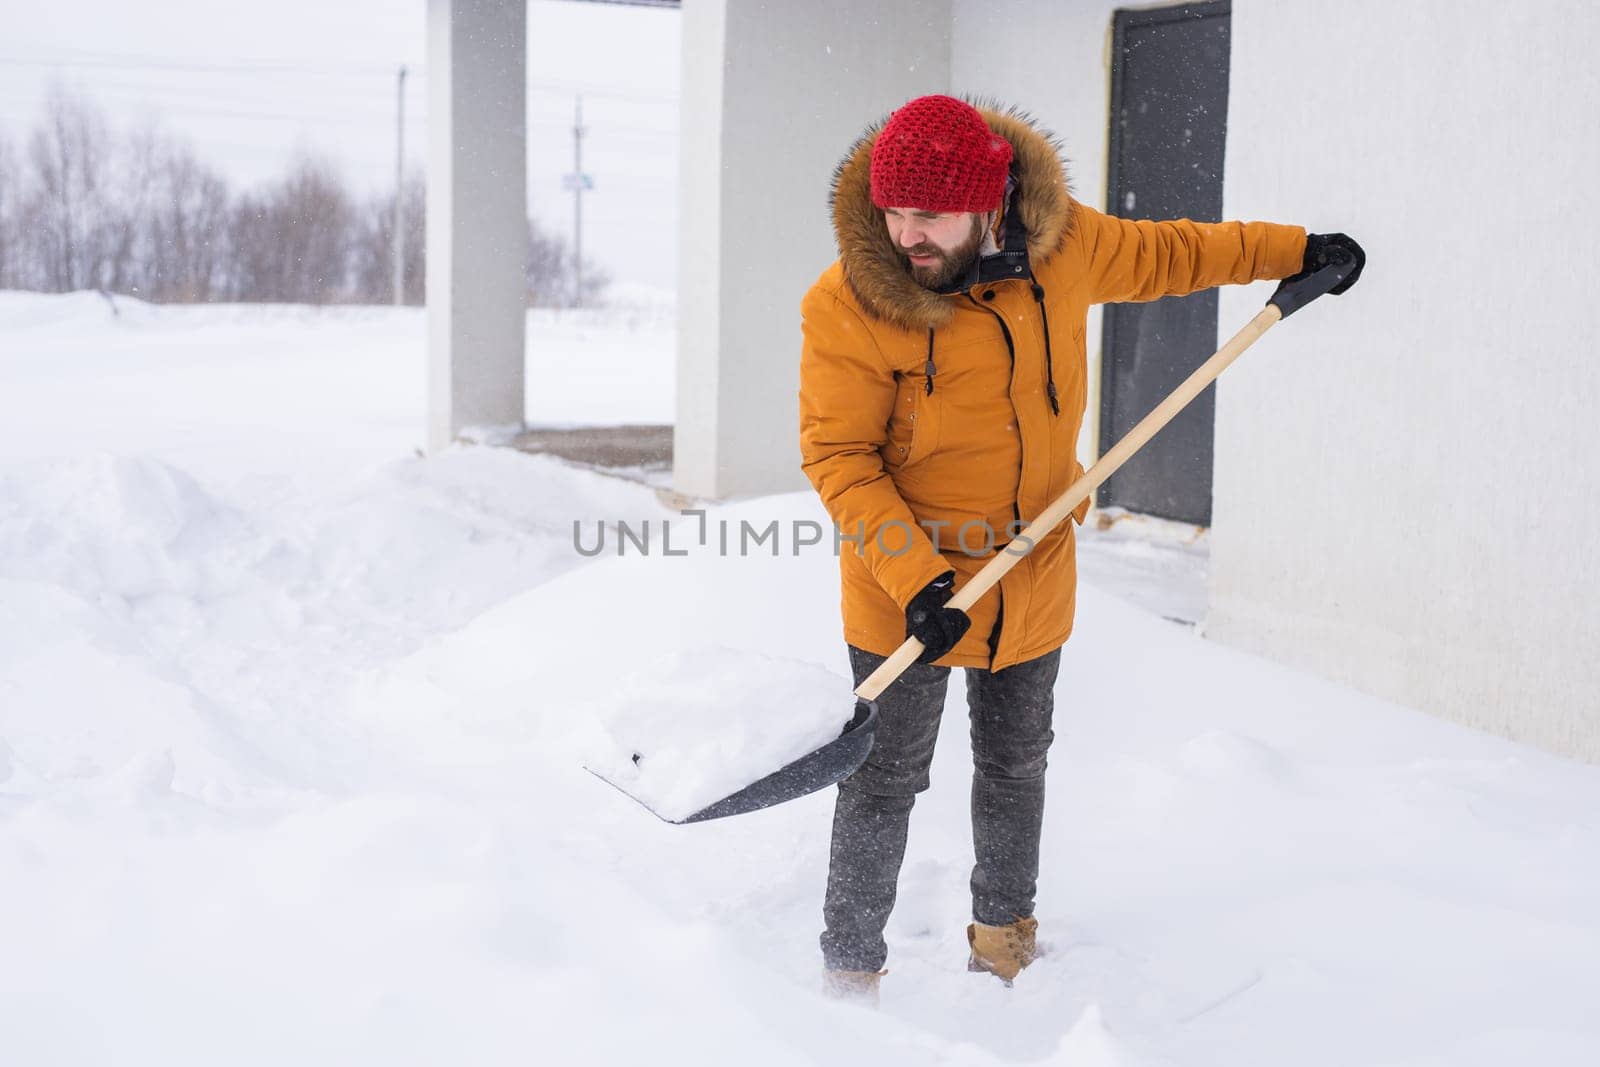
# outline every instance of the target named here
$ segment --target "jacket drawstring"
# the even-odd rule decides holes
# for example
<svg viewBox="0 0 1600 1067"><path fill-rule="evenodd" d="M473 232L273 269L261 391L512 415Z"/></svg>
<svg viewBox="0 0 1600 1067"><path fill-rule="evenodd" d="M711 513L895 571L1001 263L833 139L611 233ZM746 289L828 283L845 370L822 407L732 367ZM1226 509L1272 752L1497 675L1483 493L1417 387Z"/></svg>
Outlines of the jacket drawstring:
<svg viewBox="0 0 1600 1067"><path fill-rule="evenodd" d="M933 353L934 339L934 330L931 326L928 331L928 345L925 365L926 385L926 394L930 396L934 393L934 378L936 371Z"/></svg>
<svg viewBox="0 0 1600 1067"><path fill-rule="evenodd" d="M1047 395L1054 415L1059 416L1060 412L1057 390L1053 376L1053 357L1048 317L1044 301L1045 291L1042 286L1035 283L1030 286L1040 312L1042 321L1047 371ZM929 366L931 369L931 329L930 332L930 355ZM931 377L929 390L931 393Z"/></svg>

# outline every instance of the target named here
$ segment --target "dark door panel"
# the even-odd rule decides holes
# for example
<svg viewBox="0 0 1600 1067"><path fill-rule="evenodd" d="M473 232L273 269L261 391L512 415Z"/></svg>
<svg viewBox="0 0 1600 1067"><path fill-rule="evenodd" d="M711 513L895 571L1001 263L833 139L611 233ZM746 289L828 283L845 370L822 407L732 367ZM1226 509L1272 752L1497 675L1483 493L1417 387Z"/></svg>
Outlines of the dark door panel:
<svg viewBox="0 0 1600 1067"><path fill-rule="evenodd" d="M1230 48L1231 4L1223 1L1115 12L1107 211L1127 218L1220 221ZM1209 291L1145 304L1116 304L1106 307L1102 356L1100 447L1105 452L1215 350L1217 343L1217 294ZM1214 390L1209 388L1101 488L1098 503L1204 525L1210 524L1213 450Z"/></svg>

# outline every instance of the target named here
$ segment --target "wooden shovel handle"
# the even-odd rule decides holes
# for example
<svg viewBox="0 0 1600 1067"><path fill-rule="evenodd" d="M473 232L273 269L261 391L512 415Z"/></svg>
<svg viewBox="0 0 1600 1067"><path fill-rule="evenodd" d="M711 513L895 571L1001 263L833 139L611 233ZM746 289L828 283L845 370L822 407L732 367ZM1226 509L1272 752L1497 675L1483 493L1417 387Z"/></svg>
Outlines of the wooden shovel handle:
<svg viewBox="0 0 1600 1067"><path fill-rule="evenodd" d="M1015 553L1003 548L944 605L965 612L1026 554L1027 548L1039 542L1225 370L1238 357L1284 316L1278 305L1270 303L1178 387L1027 526L1011 543L1026 546ZM873 701L920 656L925 646L915 637L910 637L854 691L856 698Z"/></svg>

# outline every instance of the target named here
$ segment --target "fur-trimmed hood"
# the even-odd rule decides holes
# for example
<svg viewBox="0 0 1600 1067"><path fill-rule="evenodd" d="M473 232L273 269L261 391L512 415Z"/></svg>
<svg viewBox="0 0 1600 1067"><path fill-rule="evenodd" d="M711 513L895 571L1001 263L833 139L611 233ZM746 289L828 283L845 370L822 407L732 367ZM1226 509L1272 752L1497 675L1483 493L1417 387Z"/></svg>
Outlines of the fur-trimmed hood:
<svg viewBox="0 0 1600 1067"><path fill-rule="evenodd" d="M880 121L859 139L836 169L829 203L845 280L865 310L874 317L910 330L946 326L955 311L949 298L924 288L912 279L891 240L881 211L872 202L870 188L871 150L884 123ZM1017 183L1012 209L1018 211L1026 234L1029 259L1037 266L1058 252L1073 229L1074 203L1068 192L1065 167L1057 140L1022 111L971 100L994 131L1008 140L1013 148L1012 172Z"/></svg>

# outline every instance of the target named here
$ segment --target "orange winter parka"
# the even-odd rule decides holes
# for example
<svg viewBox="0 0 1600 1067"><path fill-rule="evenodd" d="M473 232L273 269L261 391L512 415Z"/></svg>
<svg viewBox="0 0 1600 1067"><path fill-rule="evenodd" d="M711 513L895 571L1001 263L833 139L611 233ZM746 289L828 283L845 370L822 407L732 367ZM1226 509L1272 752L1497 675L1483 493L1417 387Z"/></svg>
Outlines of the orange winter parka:
<svg viewBox="0 0 1600 1067"><path fill-rule="evenodd" d="M958 588L1082 473L1075 451L1086 403L1085 314L1092 303L1151 300L1225 284L1286 277L1300 270L1306 240L1303 228L1262 223L1123 220L1105 215L1071 199L1057 143L1019 113L984 110L984 118L1013 145L1011 191L996 235L1001 251L983 258L965 284L948 293L925 289L911 278L870 196L869 169L876 128L858 142L836 170L831 209L840 255L802 299L800 423L802 466L838 529L845 640L852 645L886 656L906 639L904 607L928 582L954 569ZM973 626L939 665L1001 669L1060 648L1072 630L1076 587L1074 522L1065 522L1035 545L970 612Z"/></svg>

